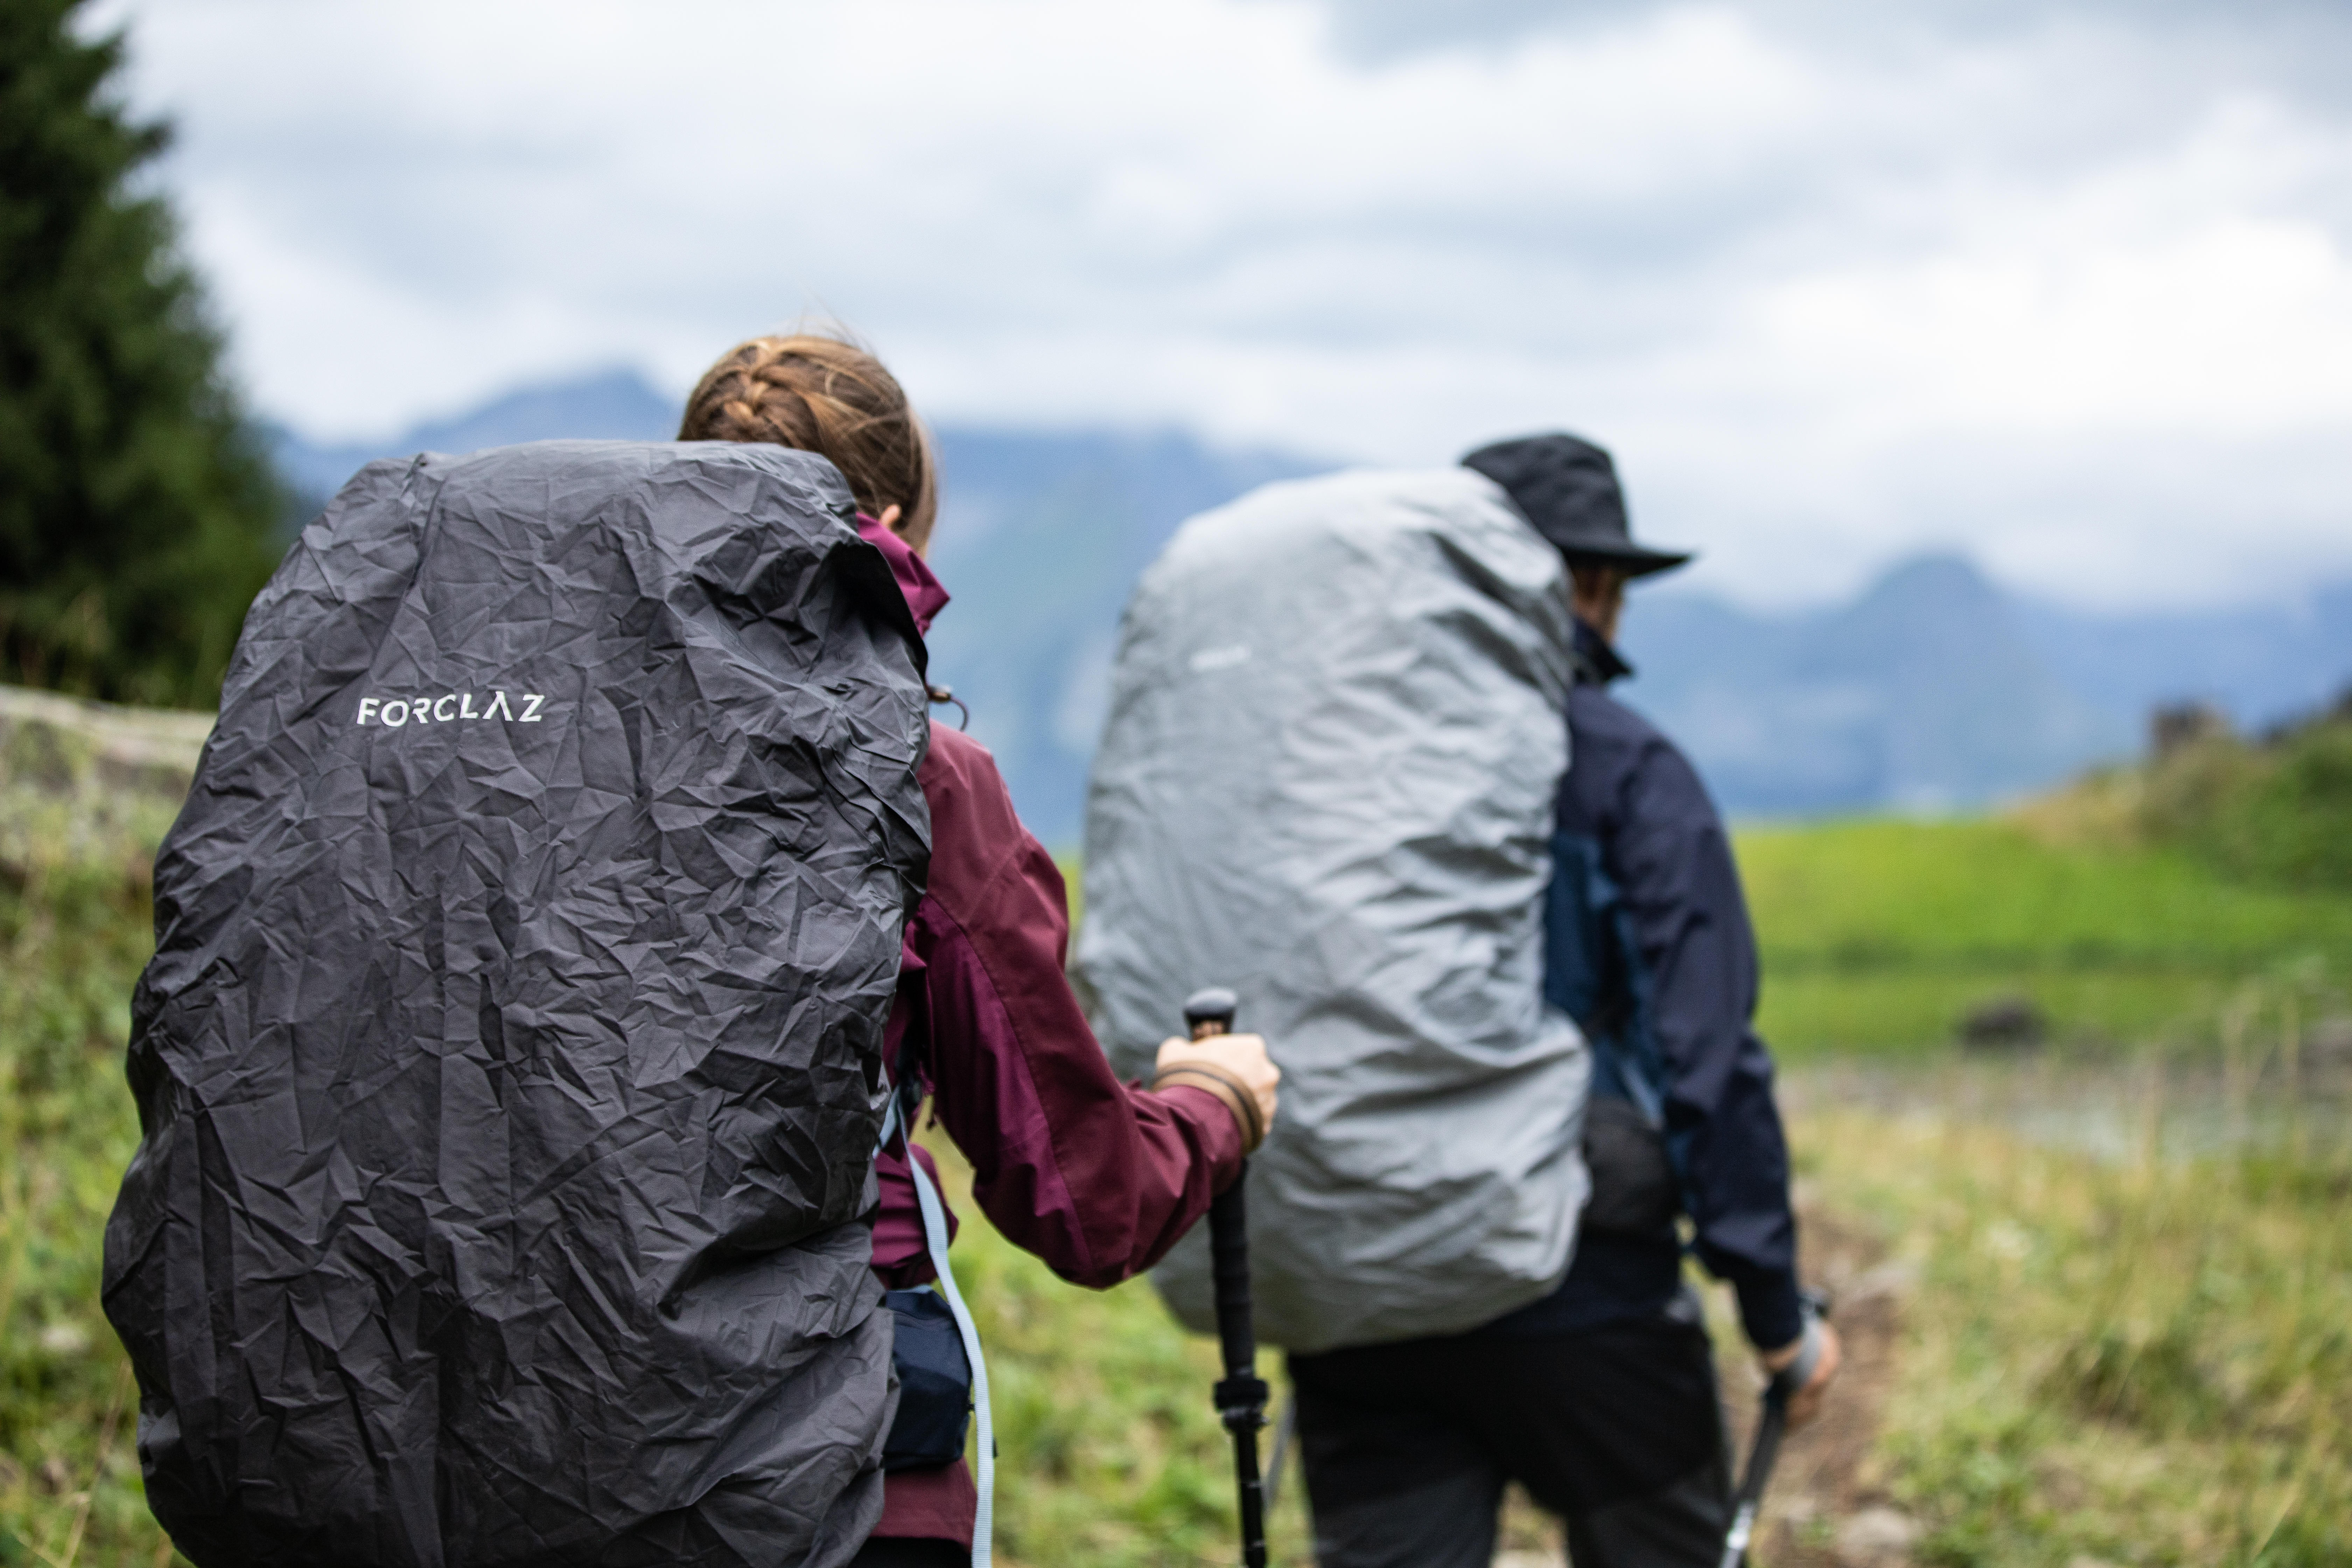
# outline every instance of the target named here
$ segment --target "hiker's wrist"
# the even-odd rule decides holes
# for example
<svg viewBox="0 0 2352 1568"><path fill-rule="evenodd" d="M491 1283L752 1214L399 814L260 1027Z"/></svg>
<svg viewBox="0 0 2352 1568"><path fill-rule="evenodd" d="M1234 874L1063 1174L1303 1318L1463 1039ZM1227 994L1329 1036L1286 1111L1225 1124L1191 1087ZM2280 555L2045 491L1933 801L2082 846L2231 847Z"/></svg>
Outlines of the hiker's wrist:
<svg viewBox="0 0 2352 1568"><path fill-rule="evenodd" d="M1163 1080L1155 1079L1150 1087L1151 1092L1171 1100L1187 1093L1213 1101L1234 1129L1234 1149L1239 1157L1245 1158L1253 1152L1249 1122L1234 1092L1200 1079L1186 1075Z"/></svg>
<svg viewBox="0 0 2352 1568"><path fill-rule="evenodd" d="M1192 1084L1215 1094L1234 1116L1243 1136L1243 1151L1245 1155L1262 1143L1276 1113L1280 1073L1268 1056L1264 1039L1253 1034L1214 1036L1192 1042L1175 1037L1161 1043L1150 1088L1157 1089L1178 1083Z"/></svg>

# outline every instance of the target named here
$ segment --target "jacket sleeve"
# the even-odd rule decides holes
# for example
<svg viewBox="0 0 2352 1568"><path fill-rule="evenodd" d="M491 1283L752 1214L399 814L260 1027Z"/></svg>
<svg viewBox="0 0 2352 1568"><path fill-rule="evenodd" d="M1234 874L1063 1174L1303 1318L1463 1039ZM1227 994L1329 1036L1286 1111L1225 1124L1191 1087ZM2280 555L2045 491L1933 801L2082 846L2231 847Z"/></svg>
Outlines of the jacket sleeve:
<svg viewBox="0 0 2352 1568"><path fill-rule="evenodd" d="M1759 989L1754 938L1727 833L1693 768L1674 746L1653 734L1624 773L1612 842L1612 874L1625 892L1651 984L1654 1037L1668 1079L1665 1111L1668 1135L1683 1151L1697 1253L1709 1270L1736 1286L1746 1334L1761 1349L1784 1346L1801 1333L1786 1142L1773 1092L1773 1064L1751 1024Z"/></svg>
<svg viewBox="0 0 2352 1568"><path fill-rule="evenodd" d="M975 1199L1005 1236L1075 1283L1107 1288L1151 1266L1205 1213L1211 1199L1241 1168L1243 1135L1223 1102L1208 1091L1178 1087L1158 1094L1118 1081L1091 1031L1064 971L1068 924L1064 881L1050 857L1019 823L1001 778L985 752L959 735L940 748L940 788L929 789L935 845L931 884L917 921L923 937L921 1026L938 1118L973 1165Z"/></svg>

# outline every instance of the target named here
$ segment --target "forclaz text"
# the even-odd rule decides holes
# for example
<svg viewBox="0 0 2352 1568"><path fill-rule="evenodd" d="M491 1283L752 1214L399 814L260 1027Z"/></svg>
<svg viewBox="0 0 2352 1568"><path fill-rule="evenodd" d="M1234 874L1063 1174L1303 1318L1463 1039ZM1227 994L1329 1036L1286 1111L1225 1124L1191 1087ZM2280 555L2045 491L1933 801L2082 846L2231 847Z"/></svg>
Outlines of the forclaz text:
<svg viewBox="0 0 2352 1568"><path fill-rule="evenodd" d="M357 725L379 723L394 729L411 723L444 723L467 720L500 718L514 722L533 723L541 721L542 694L518 693L515 700L521 704L519 712L505 690L493 690L486 706L477 710L477 693L470 691L445 693L436 697L383 700L372 697L360 700L355 719Z"/></svg>

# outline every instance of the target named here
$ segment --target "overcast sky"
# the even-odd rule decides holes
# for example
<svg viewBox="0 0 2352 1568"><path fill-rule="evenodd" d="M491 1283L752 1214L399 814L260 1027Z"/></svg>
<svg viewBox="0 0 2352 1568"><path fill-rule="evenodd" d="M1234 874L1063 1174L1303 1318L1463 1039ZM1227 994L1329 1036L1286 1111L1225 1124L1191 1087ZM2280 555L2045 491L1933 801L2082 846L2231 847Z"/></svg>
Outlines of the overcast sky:
<svg viewBox="0 0 2352 1568"><path fill-rule="evenodd" d="M180 143L164 170L256 407L318 437L384 434L526 381L625 363L677 391L732 340L818 311L847 320L882 350L935 419L998 424L1181 424L1213 438L1382 462L1442 462L1486 437L1565 425L1616 449L1642 534L1706 550L1700 582L1759 602L1822 598L1921 545L1963 545L2007 581L2086 604L2193 603L2283 595L2317 576L2352 577L2352 8L2338 0L1953 0L1944 5L1817 0L1728 5L1321 4L1290 0L872 0L813 5L766 0L110 0L96 19L131 27L133 104L178 121Z"/></svg>

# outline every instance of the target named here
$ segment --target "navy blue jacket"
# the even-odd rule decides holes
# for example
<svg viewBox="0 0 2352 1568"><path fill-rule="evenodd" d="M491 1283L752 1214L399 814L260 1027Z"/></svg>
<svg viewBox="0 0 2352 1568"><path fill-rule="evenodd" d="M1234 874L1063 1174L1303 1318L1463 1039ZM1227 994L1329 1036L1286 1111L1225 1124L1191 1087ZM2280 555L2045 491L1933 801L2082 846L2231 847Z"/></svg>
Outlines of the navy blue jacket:
<svg viewBox="0 0 2352 1568"><path fill-rule="evenodd" d="M1702 1263L1737 1289L1744 1329L1752 1342L1767 1350L1792 1342L1801 1333L1785 1137L1773 1095L1771 1058L1750 1026L1759 985L1754 940L1727 835L1694 768L1652 724L1608 695L1606 683L1631 671L1605 640L1579 622L1580 679L1569 700L1572 761L1558 802L1561 879L1575 875L1576 846L1588 846L1617 901L1613 916L1630 953L1601 984L1597 1031L1590 995L1570 1010L1619 1048L1596 1047L1595 1091L1654 1100ZM1491 1331L1568 1332L1664 1310L1679 1287L1680 1245L1670 1222L1643 1233L1585 1227L1569 1277L1555 1295L1497 1321ZM1648 1073L1614 1070L1631 1050L1648 1063ZM1561 969L1556 919L1553 968Z"/></svg>

